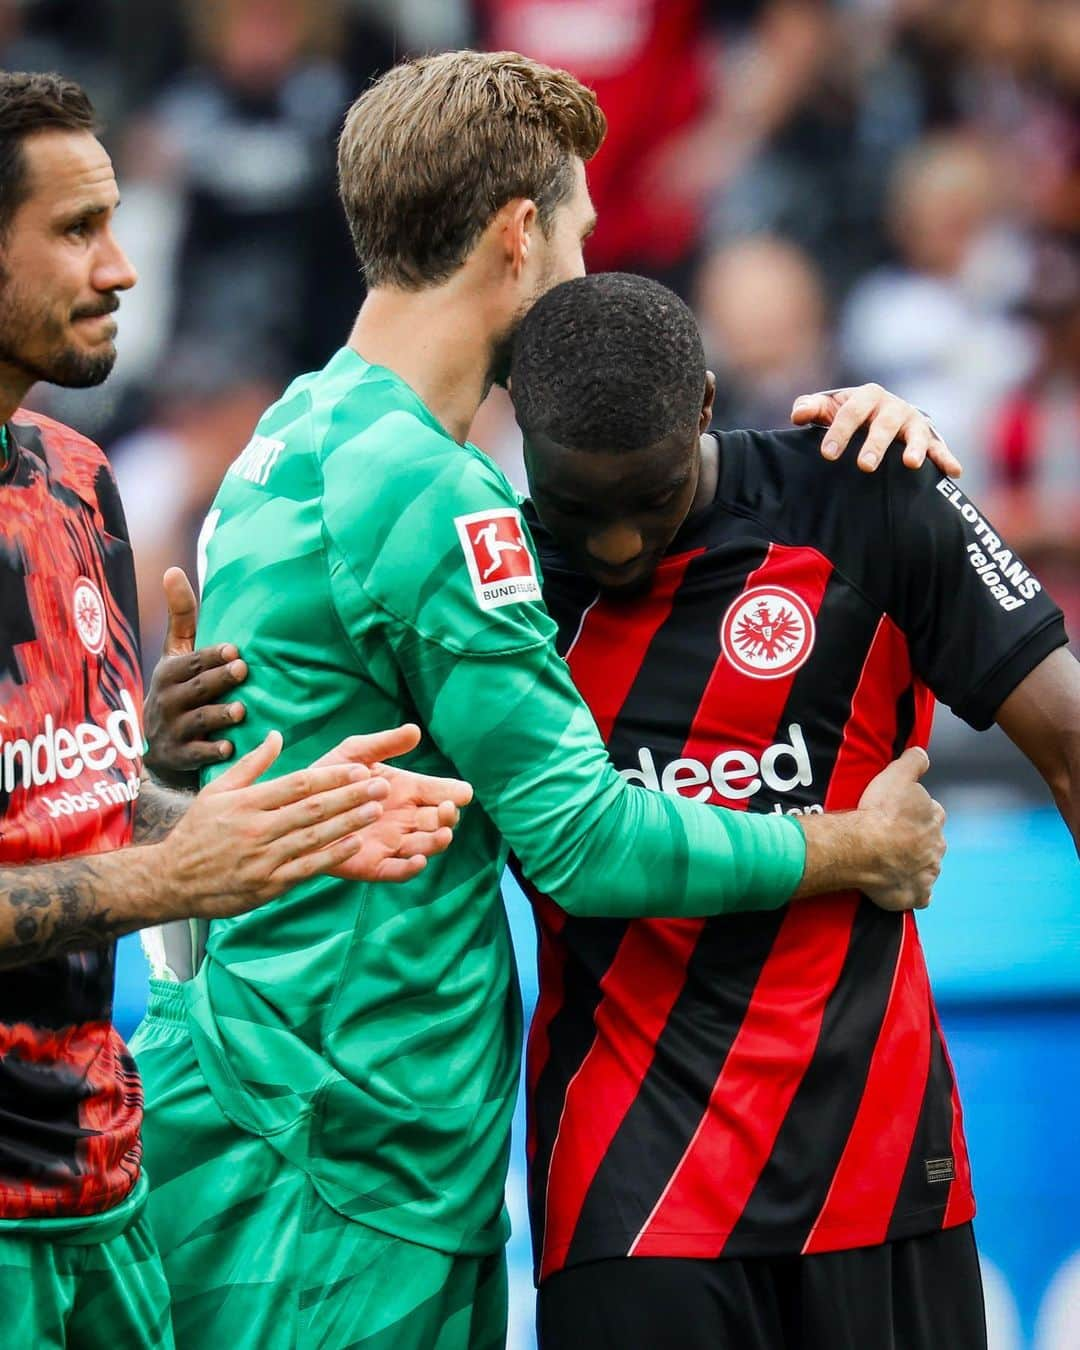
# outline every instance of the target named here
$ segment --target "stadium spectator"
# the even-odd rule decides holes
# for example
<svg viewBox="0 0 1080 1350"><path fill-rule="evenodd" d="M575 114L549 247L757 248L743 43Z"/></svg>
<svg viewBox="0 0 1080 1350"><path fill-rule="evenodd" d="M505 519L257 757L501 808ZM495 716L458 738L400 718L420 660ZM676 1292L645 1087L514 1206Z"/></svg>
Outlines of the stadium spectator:
<svg viewBox="0 0 1080 1350"><path fill-rule="evenodd" d="M867 16L821 4L767 4L743 43L733 44L726 70L726 87L735 106L729 121L735 131L745 127L743 150L727 174L717 177L707 225L710 238L722 240L762 231L789 237L809 252L821 268L832 298L843 295L860 272L882 259L880 202L891 161L913 131L907 113L875 78L874 58L881 48L870 36Z"/></svg>
<svg viewBox="0 0 1080 1350"><path fill-rule="evenodd" d="M289 364L304 369L319 365L347 330L363 293L334 191L334 141L350 89L337 55L342 38L341 8L330 0L197 0L187 11L198 60L152 107L150 126L155 137L140 157L172 168L174 190L182 194L184 221L176 267L176 330L187 337L242 331L248 340L272 347ZM333 286L322 284L327 272L338 278Z"/></svg>
<svg viewBox="0 0 1080 1350"><path fill-rule="evenodd" d="M795 245L775 238L763 237L743 240L719 249L705 261L697 280L697 311L703 330L710 367L716 370L718 384L715 420L720 428L786 426L795 396L807 390L827 388L844 382L836 376L827 321L827 307L822 280L813 261Z"/></svg>
<svg viewBox="0 0 1080 1350"><path fill-rule="evenodd" d="M1024 310L1035 320L1039 335L1039 359L1030 377L1013 390L995 415L992 442L991 485L997 494L993 515L1031 567L1038 569L1065 609L1070 633L1080 632L1080 259L1075 246L1058 240L1047 244L1040 254Z"/></svg>
<svg viewBox="0 0 1080 1350"><path fill-rule="evenodd" d="M972 488L985 479L985 442L994 395L1031 367L1032 353L1028 331L1006 313L1024 271L1023 245L1017 258L1015 237L1001 214L996 160L979 141L964 133L947 133L919 142L901 158L890 184L888 218L898 253L896 261L872 272L858 283L843 309L840 328L841 354L857 379L877 379L917 405L933 411L942 431L966 466Z"/></svg>

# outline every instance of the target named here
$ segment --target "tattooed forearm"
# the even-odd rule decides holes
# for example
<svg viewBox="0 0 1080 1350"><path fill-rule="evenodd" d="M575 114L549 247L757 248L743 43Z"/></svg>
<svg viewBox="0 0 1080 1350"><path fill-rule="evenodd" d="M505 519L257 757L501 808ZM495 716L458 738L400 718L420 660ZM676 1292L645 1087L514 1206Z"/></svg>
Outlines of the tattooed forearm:
<svg viewBox="0 0 1080 1350"><path fill-rule="evenodd" d="M0 970L51 957L65 951L103 945L135 925L120 917L102 900L111 886L101 859L79 858L61 862L0 869Z"/></svg>
<svg viewBox="0 0 1080 1350"><path fill-rule="evenodd" d="M193 795L172 790L144 777L137 804L134 826L134 843L139 844L156 842L168 835L192 804Z"/></svg>

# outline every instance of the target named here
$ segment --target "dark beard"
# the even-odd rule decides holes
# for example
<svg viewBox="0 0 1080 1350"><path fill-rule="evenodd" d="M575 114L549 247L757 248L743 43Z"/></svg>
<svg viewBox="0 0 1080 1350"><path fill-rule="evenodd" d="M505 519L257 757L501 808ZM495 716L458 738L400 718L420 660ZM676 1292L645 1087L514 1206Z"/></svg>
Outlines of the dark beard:
<svg viewBox="0 0 1080 1350"><path fill-rule="evenodd" d="M0 362L23 372L34 382L42 381L67 388L87 388L99 385L108 377L116 361L116 348L111 345L98 355L86 355L73 347L61 345L60 333L56 333L56 347L49 351L46 359L32 360L20 348L18 335L38 328L48 337L52 336L57 325L45 315L35 313L11 284L9 274L0 265Z"/></svg>
<svg viewBox="0 0 1080 1350"><path fill-rule="evenodd" d="M96 356L88 356L70 348L61 350L51 357L48 365L36 366L32 363L22 362L23 368L36 379L67 388L87 388L97 386L104 382L112 370L116 360L116 348Z"/></svg>
<svg viewBox="0 0 1080 1350"><path fill-rule="evenodd" d="M87 388L99 385L108 377L116 361L116 349L112 348L98 355L87 355L69 347L60 349L50 354L47 361L39 362L31 361L7 340L6 316L0 308L0 362L25 372L35 383L41 381L68 388Z"/></svg>

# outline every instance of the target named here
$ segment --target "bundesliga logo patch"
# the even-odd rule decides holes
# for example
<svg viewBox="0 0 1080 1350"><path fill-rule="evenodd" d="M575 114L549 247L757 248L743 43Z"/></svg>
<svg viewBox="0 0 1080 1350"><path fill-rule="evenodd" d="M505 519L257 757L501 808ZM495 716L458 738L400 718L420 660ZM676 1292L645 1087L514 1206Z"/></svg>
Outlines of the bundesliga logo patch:
<svg viewBox="0 0 1080 1350"><path fill-rule="evenodd" d="M520 513L512 508L473 513L454 518L478 604L482 609L490 611L509 604L540 599L541 593L534 559L525 537Z"/></svg>
<svg viewBox="0 0 1080 1350"><path fill-rule="evenodd" d="M105 609L101 594L94 582L81 575L76 581L73 593L73 615L76 632L84 647L93 655L99 655L105 646L106 628Z"/></svg>
<svg viewBox="0 0 1080 1350"><path fill-rule="evenodd" d="M773 679L792 674L803 665L811 653L815 638L814 618L807 604L791 590L777 586L758 586L744 592L729 607L721 624L720 635L724 654L735 669L753 678Z"/></svg>

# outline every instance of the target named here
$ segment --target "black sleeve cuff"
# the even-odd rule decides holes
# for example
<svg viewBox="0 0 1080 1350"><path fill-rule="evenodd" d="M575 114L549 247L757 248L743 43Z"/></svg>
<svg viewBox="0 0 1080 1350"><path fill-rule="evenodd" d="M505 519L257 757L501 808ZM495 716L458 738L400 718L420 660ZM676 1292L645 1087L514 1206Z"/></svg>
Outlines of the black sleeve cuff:
<svg viewBox="0 0 1080 1350"><path fill-rule="evenodd" d="M994 721L999 707L1025 677L1054 650L1067 644L1068 638L1061 613L1048 616L1045 623L1010 652L993 668L980 684L953 708L954 712L977 731L987 730Z"/></svg>

